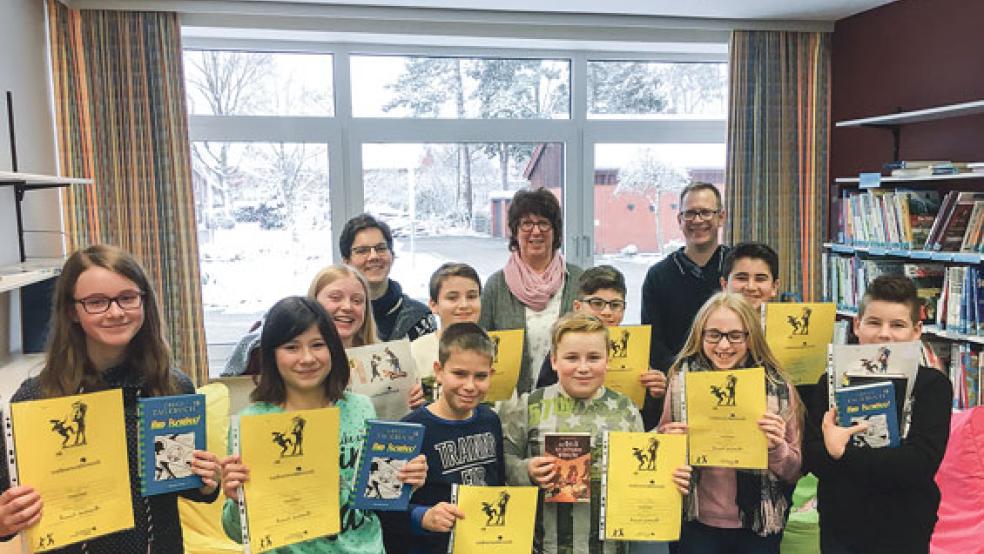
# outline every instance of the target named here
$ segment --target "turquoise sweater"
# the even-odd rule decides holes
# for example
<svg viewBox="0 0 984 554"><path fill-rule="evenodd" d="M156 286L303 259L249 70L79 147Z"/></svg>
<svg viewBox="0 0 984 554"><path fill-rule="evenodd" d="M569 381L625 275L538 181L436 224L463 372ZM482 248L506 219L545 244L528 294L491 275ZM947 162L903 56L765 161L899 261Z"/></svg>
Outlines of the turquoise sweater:
<svg viewBox="0 0 984 554"><path fill-rule="evenodd" d="M340 481L342 485L340 493L341 518L342 532L336 536L318 538L270 551L279 554L328 554L332 553L361 554L380 554L384 552L380 523L374 512L353 509L348 507L356 461L365 431L367 419L375 418L375 411L369 399L361 395L346 392L344 397L335 404L340 410ZM242 542L241 523L237 504L228 498L223 508L222 521L226 534L235 541ZM284 412L280 406L263 402L249 405L239 415L252 415Z"/></svg>

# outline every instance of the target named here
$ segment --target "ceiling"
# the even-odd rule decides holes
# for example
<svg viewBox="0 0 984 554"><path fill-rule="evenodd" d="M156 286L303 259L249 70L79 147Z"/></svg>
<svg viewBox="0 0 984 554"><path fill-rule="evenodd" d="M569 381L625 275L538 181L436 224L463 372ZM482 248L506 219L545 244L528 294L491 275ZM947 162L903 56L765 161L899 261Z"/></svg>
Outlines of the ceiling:
<svg viewBox="0 0 984 554"><path fill-rule="evenodd" d="M324 0L246 0L278 3L315 4L330 6L373 6L412 7L525 12L576 13L702 18L774 20L835 21L889 3L895 0L604 0L498 0L492 4L484 0L349 0L345 2L335 2Z"/></svg>

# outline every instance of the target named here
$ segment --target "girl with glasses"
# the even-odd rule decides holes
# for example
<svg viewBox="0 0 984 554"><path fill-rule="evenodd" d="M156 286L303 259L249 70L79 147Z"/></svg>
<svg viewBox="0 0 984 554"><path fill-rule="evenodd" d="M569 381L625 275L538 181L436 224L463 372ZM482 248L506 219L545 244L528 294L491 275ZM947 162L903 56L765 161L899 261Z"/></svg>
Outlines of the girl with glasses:
<svg viewBox="0 0 984 554"><path fill-rule="evenodd" d="M713 371L755 367L764 367L766 373L767 411L757 423L768 440L768 470L740 470L712 467L694 468L691 480L691 494L685 498L684 520L678 554L731 552L750 553L779 553L780 542L791 502L792 491L800 475L801 459L801 404L794 387L768 347L756 313L741 295L723 292L711 297L699 311L685 343L670 371L668 392L659 427L661 433L687 433L687 425L681 421L681 374L690 371Z"/></svg>
<svg viewBox="0 0 984 554"><path fill-rule="evenodd" d="M12 402L51 398L116 388L122 388L135 528L76 544L59 551L102 553L133 552L180 552L183 548L177 501L179 495L198 502L211 502L217 497L221 476L221 467L217 455L204 451L195 451L191 470L203 479L202 488L146 497L141 496L139 475L137 401L138 397L163 396L194 393L194 386L186 375L172 366L172 357L163 334L163 324L155 292L142 267L129 253L113 246L95 245L74 253L67 259L55 286L50 336L45 364L39 375L26 380L12 398ZM39 522L43 500L29 484L7 489L7 464L0 464L0 482L5 490L0 497L0 534L4 539Z"/></svg>

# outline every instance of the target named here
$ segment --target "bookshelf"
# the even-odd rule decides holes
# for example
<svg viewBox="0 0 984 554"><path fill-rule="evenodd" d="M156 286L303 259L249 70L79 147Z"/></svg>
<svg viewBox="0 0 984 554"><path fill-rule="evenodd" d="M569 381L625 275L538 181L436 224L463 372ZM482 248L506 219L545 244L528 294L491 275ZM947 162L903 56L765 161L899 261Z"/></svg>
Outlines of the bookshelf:
<svg viewBox="0 0 984 554"><path fill-rule="evenodd" d="M984 185L984 172L964 172L945 175L883 176L871 187L859 176L835 177L832 198L839 205L832 211L830 240L823 244L823 293L825 300L835 302L839 317L853 317L867 283L880 274L894 273L907 275L915 281L927 308L923 332L925 360L936 360L941 369L949 373L955 392L955 409L982 405L981 378L984 362ZM894 161L906 159L900 155L901 135L905 126L926 122L984 114L984 99L842 121L834 125L843 128L876 128L892 132ZM887 160L872 160L874 172ZM975 162L980 160L952 160Z"/></svg>

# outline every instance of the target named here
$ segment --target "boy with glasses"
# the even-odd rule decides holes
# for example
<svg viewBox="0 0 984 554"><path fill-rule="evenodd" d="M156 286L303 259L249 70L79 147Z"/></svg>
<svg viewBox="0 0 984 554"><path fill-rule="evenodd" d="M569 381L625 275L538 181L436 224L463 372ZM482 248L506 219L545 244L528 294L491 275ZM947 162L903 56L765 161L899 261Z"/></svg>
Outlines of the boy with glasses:
<svg viewBox="0 0 984 554"><path fill-rule="evenodd" d="M573 311L594 315L607 327L619 326L623 320L626 306L626 288L624 276L618 269L609 265L600 265L588 269L581 275L576 299L573 304ZM652 370L640 377L640 381L652 398L662 398L666 389L666 375L660 371ZM540 388L557 383L557 375L547 357L541 367L536 386Z"/></svg>

